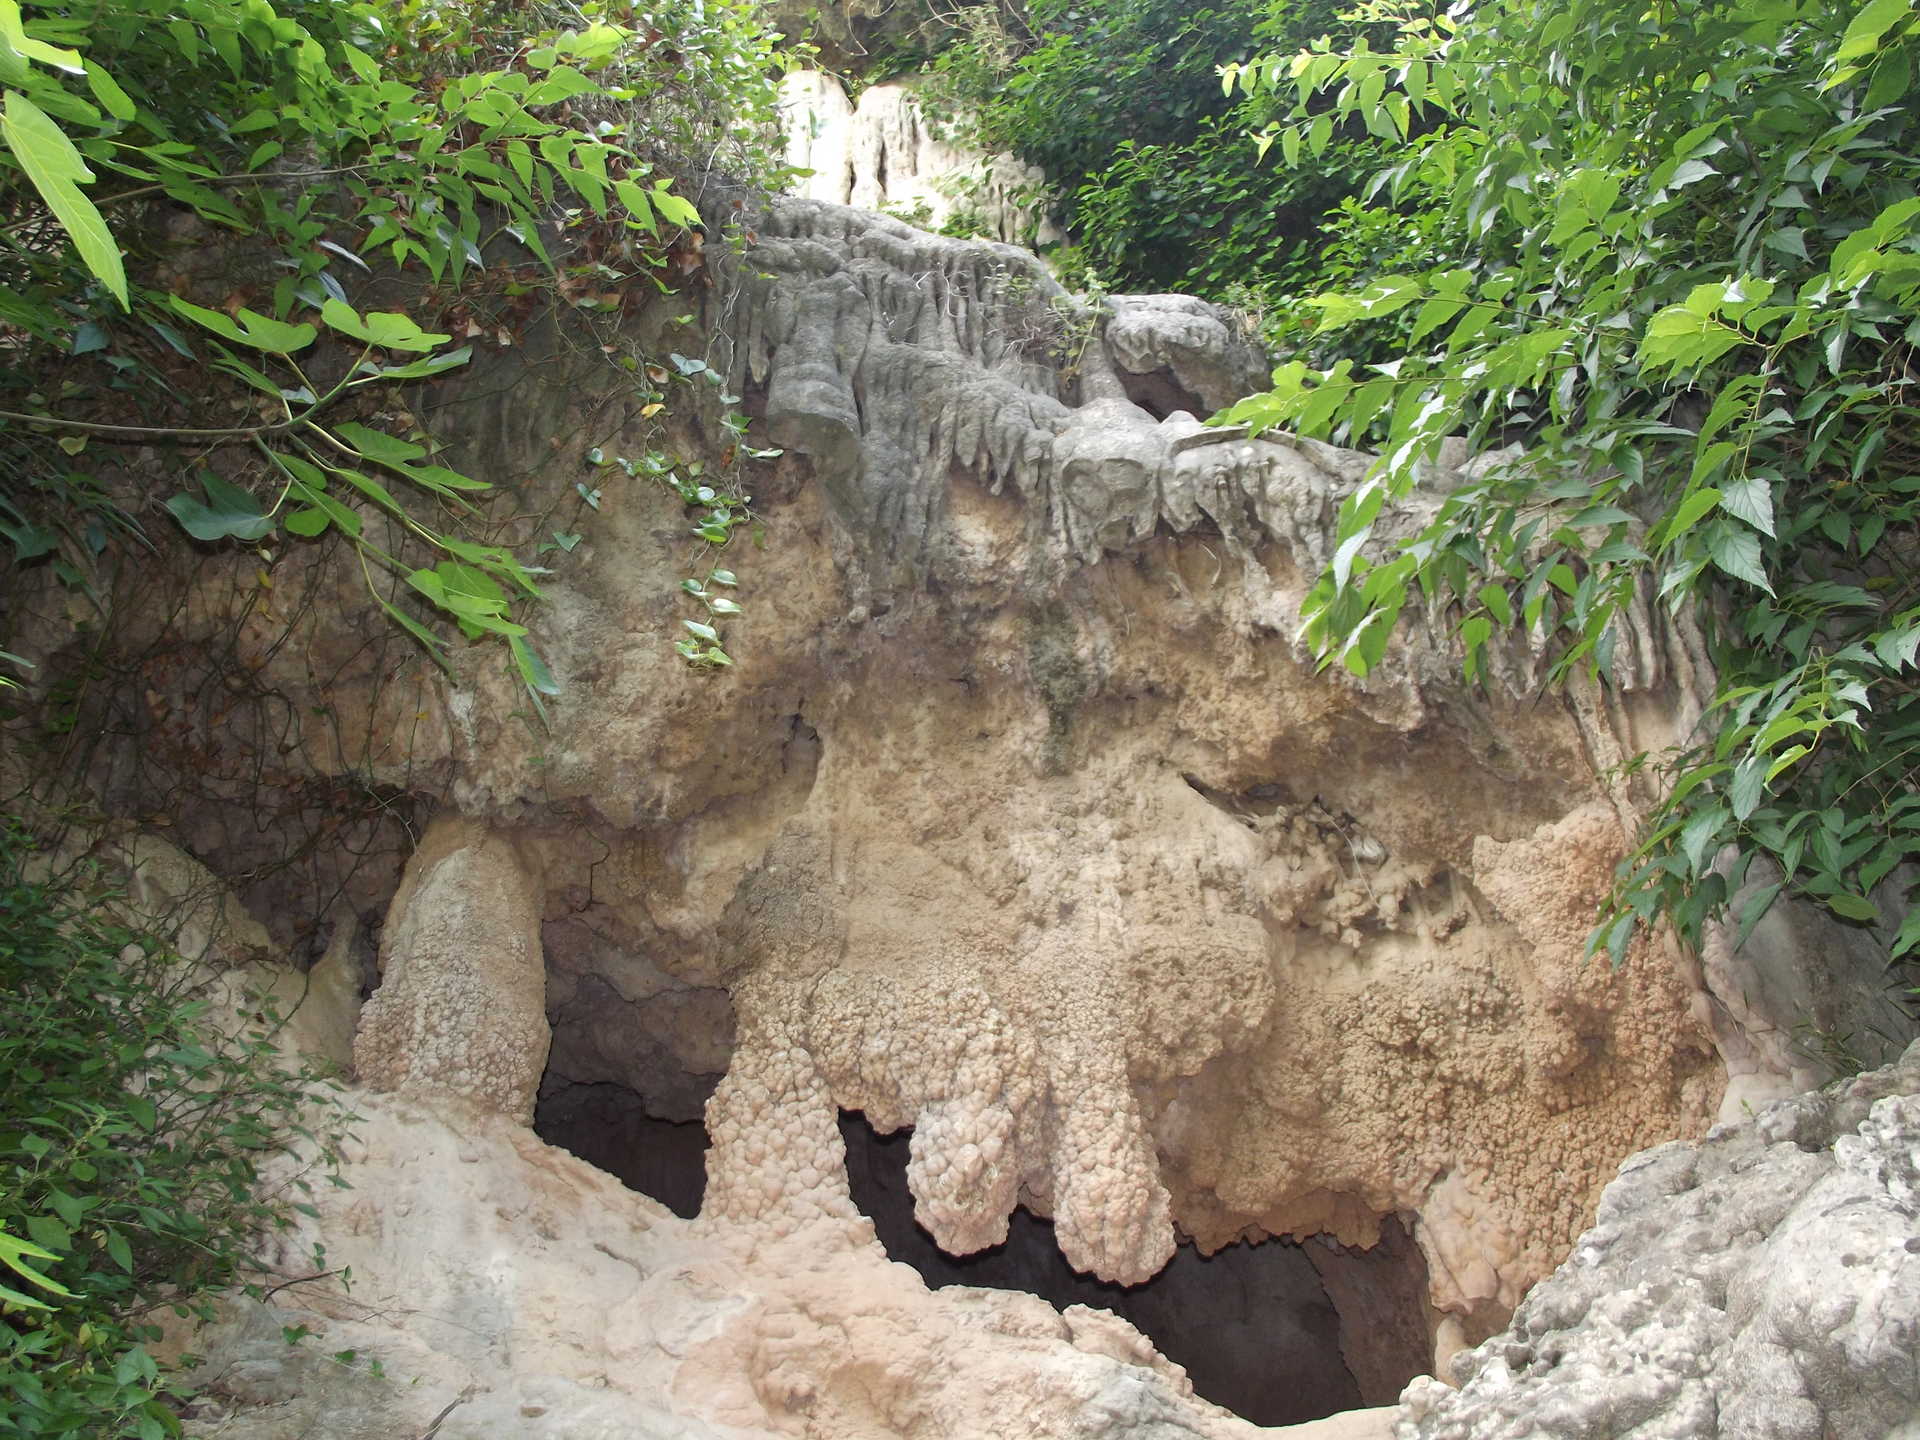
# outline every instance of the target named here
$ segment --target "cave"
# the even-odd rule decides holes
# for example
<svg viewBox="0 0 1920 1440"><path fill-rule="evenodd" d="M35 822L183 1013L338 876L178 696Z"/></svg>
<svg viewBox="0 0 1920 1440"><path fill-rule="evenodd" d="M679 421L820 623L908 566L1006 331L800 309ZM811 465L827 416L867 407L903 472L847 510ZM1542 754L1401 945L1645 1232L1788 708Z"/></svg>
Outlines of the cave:
<svg viewBox="0 0 1920 1440"><path fill-rule="evenodd" d="M549 1071L537 1098L533 1128L540 1138L611 1174L629 1188L652 1197L683 1218L693 1218L699 1211L705 1190L705 1159L709 1138L700 1120L676 1120L649 1113L647 1099L629 1087L611 1082L579 1083Z"/></svg>
<svg viewBox="0 0 1920 1440"><path fill-rule="evenodd" d="M1011 1216L1006 1242L965 1257L948 1256L916 1222L906 1176L910 1128L880 1136L859 1113L842 1111L840 1121L854 1203L871 1219L889 1259L911 1266L931 1288L958 1285L1025 1290L1060 1308L1078 1304L1111 1310L1137 1327L1165 1356L1186 1369L1198 1395L1262 1426L1296 1424L1366 1405L1392 1404L1408 1380L1430 1367L1425 1268L1405 1228L1389 1216L1378 1246L1358 1252L1321 1241L1237 1243L1206 1256L1184 1239L1166 1268L1146 1283L1129 1288L1074 1271L1056 1245L1051 1222L1018 1208Z"/></svg>
<svg viewBox="0 0 1920 1440"><path fill-rule="evenodd" d="M1407 1381L1428 1369L1432 1352L1425 1268L1418 1249L1397 1216L1384 1219L1379 1244L1364 1250L1335 1245L1324 1238L1235 1243L1206 1256L1184 1238L1167 1266L1151 1280L1129 1288L1074 1271L1057 1246L1051 1222L1022 1208L1011 1214L1007 1241L969 1256L949 1256L915 1220L906 1171L911 1129L881 1135L857 1112L842 1111L839 1118L853 1203L869 1218L889 1259L911 1266L931 1289L960 1285L1025 1291L1061 1309L1077 1304L1109 1310L1133 1324L1168 1358L1185 1368L1199 1396L1260 1425L1296 1424L1363 1406L1392 1404ZM534 1121L537 1134L690 1219L699 1213L705 1184L706 1132L703 1123L650 1113L646 1096L618 1082L582 1083L550 1071L541 1088Z"/></svg>

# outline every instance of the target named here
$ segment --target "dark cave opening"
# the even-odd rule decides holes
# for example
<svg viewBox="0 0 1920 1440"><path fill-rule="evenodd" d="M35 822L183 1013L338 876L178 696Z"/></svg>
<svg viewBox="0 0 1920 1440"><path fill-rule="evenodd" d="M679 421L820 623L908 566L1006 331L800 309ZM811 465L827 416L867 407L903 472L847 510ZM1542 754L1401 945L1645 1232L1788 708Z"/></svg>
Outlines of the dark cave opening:
<svg viewBox="0 0 1920 1440"><path fill-rule="evenodd" d="M648 1113L646 1098L620 1083L575 1083L550 1071L543 1081L535 1106L534 1131L541 1139L616 1177L626 1186L661 1202L677 1215L690 1219L698 1215L704 1195L708 1136L702 1120L675 1121Z"/></svg>
<svg viewBox="0 0 1920 1440"><path fill-rule="evenodd" d="M1146 411L1156 420L1164 420L1176 412L1184 412L1201 419L1213 413L1215 407L1209 406L1177 379L1170 368L1163 367L1149 372L1139 373L1120 368L1119 377L1128 400Z"/></svg>
<svg viewBox="0 0 1920 1440"><path fill-rule="evenodd" d="M1186 1369L1198 1395L1262 1426L1301 1423L1365 1405L1392 1403L1406 1382L1430 1367L1431 1344L1425 1321L1426 1276L1417 1250L1396 1220L1386 1222L1381 1245L1360 1253L1317 1241L1235 1244L1206 1257L1185 1240L1164 1270L1143 1285L1123 1287L1076 1272L1060 1252L1050 1222L1016 1209L1004 1244L966 1257L949 1256L914 1220L906 1175L909 1129L882 1137L856 1112L841 1112L853 1200L874 1225L888 1258L911 1266L931 1288L960 1285L1023 1290L1062 1308L1078 1304L1111 1310L1140 1329L1163 1354Z"/></svg>
<svg viewBox="0 0 1920 1440"><path fill-rule="evenodd" d="M1264 1427L1300 1423L1362 1406L1392 1404L1407 1381L1431 1367L1425 1264L1406 1229L1392 1216L1383 1222L1381 1242L1368 1250L1347 1249L1322 1240L1236 1243L1207 1256L1184 1239L1167 1267L1146 1283L1128 1288L1076 1272L1058 1249L1051 1222L1019 1208L1011 1217L1007 1242L967 1257L948 1256L916 1222L906 1176L910 1129L881 1137L857 1111L839 1116L853 1201L871 1221L888 1258L911 1266L930 1288L958 1285L1025 1291L1061 1309L1078 1304L1112 1311L1140 1329L1165 1356L1185 1368L1198 1395ZM539 1135L690 1219L702 1207L708 1139L703 1122L650 1114L647 1097L620 1083L575 1081L550 1070L537 1097L534 1128Z"/></svg>

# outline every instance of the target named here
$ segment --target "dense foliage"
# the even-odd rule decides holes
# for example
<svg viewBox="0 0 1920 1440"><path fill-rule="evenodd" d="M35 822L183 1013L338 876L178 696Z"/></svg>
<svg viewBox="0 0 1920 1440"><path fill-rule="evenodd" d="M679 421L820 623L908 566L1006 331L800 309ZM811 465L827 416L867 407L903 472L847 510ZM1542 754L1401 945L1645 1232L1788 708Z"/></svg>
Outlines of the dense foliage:
<svg viewBox="0 0 1920 1440"><path fill-rule="evenodd" d="M1045 169L1088 268L1117 289L1177 289L1254 301L1286 290L1312 270L1322 217L1365 179L1364 159L1335 145L1310 172L1258 167L1248 132L1267 123L1275 112L1269 95L1222 96L1217 69L1244 56L1250 40L1275 46L1300 44L1333 24L1340 7L1329 0L1225 0L1197 7L1160 0L1033 0L1027 5L982 6L958 12L965 28L933 63L932 100L967 119L974 141L989 151L1010 150Z"/></svg>
<svg viewBox="0 0 1920 1440"><path fill-rule="evenodd" d="M78 870L49 878L24 836L0 832L0 1433L22 1437L153 1438L178 1432L175 1385L147 1351L161 1310L203 1311L212 1292L252 1276L253 1243L302 1201L303 1176L267 1195L256 1190L263 1163L300 1138L329 1153L343 1118L317 1074L281 1062L272 1043L273 1014L262 1006L236 1034L221 1034L189 968L161 937L115 920L106 900Z"/></svg>
<svg viewBox="0 0 1920 1440"><path fill-rule="evenodd" d="M1913 681L1920 642L1920 468L1911 348L1920 336L1920 158L1913 93L1916 17L1905 0L1834 7L1809 0L1725 0L1652 8L1619 0L1487 0L1443 13L1389 3L1371 13L1397 25L1388 49L1324 42L1229 70L1227 85L1291 105L1265 137L1282 164L1311 168L1345 118L1379 140L1378 206L1353 219L1391 237L1398 269L1316 297L1317 343L1348 344L1347 359L1295 359L1229 417L1379 448L1371 478L1343 507L1338 555L1307 603L1305 632L1324 657L1365 673L1409 606L1450 614L1472 679L1504 642L1547 651L1560 677L1582 667L1605 681L1623 660L1635 597L1698 608L1720 676L1708 715L1683 752L1666 757L1668 797L1623 870L1603 940L1618 955L1638 924L1668 917L1693 942L1741 890L1737 919L1749 927L1784 886L1863 926L1895 916L1894 954L1920 946L1920 920L1899 867L1920 845L1920 692ZM1515 442L1515 458L1445 497L1435 521L1410 542L1383 549L1368 542L1383 504L1410 491L1453 434L1482 449Z"/></svg>
<svg viewBox="0 0 1920 1440"><path fill-rule="evenodd" d="M620 306L626 286L661 284L675 243L700 217L663 171L667 160L769 175L770 45L746 0L682 0L645 12L628 3L456 5L435 0L118 0L30 5L0 3L0 527L19 561L44 561L78 584L107 547L139 542L145 497L126 498L126 449L141 446L142 482L162 466L185 481L166 506L195 539L272 545L334 533L353 544L381 607L444 662L448 647L425 620L435 609L468 636L503 640L535 701L555 688L513 611L538 595L536 566L488 524L483 484L437 461L435 440L409 422L405 389L468 360L473 337L506 345L536 299L554 306Z"/></svg>

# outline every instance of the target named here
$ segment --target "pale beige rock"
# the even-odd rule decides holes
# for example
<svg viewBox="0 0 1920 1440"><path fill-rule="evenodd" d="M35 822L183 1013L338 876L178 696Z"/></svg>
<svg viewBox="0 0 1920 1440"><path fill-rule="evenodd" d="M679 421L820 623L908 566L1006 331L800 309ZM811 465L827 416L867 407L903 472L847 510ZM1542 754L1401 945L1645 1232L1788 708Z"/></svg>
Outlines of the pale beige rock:
<svg viewBox="0 0 1920 1440"><path fill-rule="evenodd" d="M412 1095L361 1094L345 1174L353 1189L322 1188L276 1257L290 1274L309 1274L308 1245L323 1241L329 1267L353 1270L350 1290L331 1275L276 1291L272 1311L241 1310L191 1343L207 1356L201 1376L234 1410L195 1431L232 1440L344 1440L427 1433L467 1440L506 1433L547 1440L613 1437L720 1440L781 1436L899 1436L922 1440L1097 1440L1144 1436L1241 1440L1263 1432L1193 1398L1184 1376L1115 1316L1079 1308L1064 1316L1031 1295L959 1288L930 1293L911 1270L885 1261L865 1221L819 1217L776 1240L767 1227L683 1222L484 1106L425 1091ZM313 1336L296 1350L281 1339L280 1326L306 1325Z"/></svg>
<svg viewBox="0 0 1920 1440"><path fill-rule="evenodd" d="M362 1080L379 1090L424 1089L461 1095L523 1122L529 1121L550 1042L539 931L540 887L508 839L484 822L456 818L438 820L422 841L395 896L382 942L383 982L364 1008L354 1046L355 1067Z"/></svg>
<svg viewBox="0 0 1920 1440"><path fill-rule="evenodd" d="M982 1435L1037 1406L1043 1434L1069 1434L1114 1386L1173 1405L1161 1371L1074 1349L1068 1322L1014 1299L925 1302L871 1250L849 1197L835 1112L857 1108L882 1131L914 1126L909 1177L920 1222L954 1252L992 1244L1016 1203L1055 1218L1064 1254L1091 1273L1144 1280L1183 1232L1209 1251L1248 1235L1324 1236L1369 1246L1389 1214L1407 1219L1427 1256L1444 1346L1481 1340L1587 1222L1600 1183L1625 1154L1708 1124L1735 1033L1792 1030L1764 986L1722 1027L1709 989L1739 978L1637 949L1618 972L1579 956L1636 797L1594 777L1593 760L1671 726L1695 656L1686 637L1639 614L1609 695L1533 696L1539 654L1516 641L1486 695L1460 689L1445 616L1412 625L1366 681L1316 671L1294 638L1301 602L1365 456L1203 427L1191 412L1242 383L1255 358L1218 312L1192 302L1117 305L1113 344L1030 256L823 206L783 205L713 310L737 344L714 357L793 451L752 473L766 547L733 546L745 618L727 623L732 671L690 676L669 647L686 608L682 508L652 488L613 482L529 620L564 692L547 732L528 726L518 679L477 663L453 686L406 662L348 660L352 578L318 558L283 561L272 587L315 608L276 618L233 597L252 571L202 572L182 609L193 626L244 618L246 651L294 714L364 702L364 718L304 737L298 765L416 787L443 805L389 912L384 983L363 1016L356 1058L371 1083L482 1105L489 1136L528 1111L546 1052L547 1003L563 1030L556 1075L628 1083L678 1115L705 1104L714 1145L706 1217L672 1232L692 1276L613 1341L547 1298L572 1286L602 1315L625 1315L604 1280L524 1279L511 1253L526 1237L469 1195L456 1216L490 1348L463 1373L475 1378L513 1351L569 1387L630 1373L770 1433ZM450 400L444 432L491 479L571 494L580 434L634 456L664 439L587 385L591 372L560 353L522 404ZM264 766L242 739L175 730L183 697L155 686L155 760L187 769L205 749ZM975 1329L1007 1338L1026 1379L1000 1393L952 1356ZM369 1192L430 1206L436 1158L408 1177L399 1138ZM439 1291L386 1240L361 1251L367 1274ZM476 397L524 382L516 356L477 358ZM1438 490L1419 493L1384 528L1414 524ZM1756 1076L1787 1063L1779 1045L1754 1046ZM315 654L340 664L324 687L299 670ZM1078 335L1086 347L1069 374L1051 348ZM451 1253L401 1227L390 1242Z"/></svg>
<svg viewBox="0 0 1920 1440"><path fill-rule="evenodd" d="M1055 245L1066 237L1045 210L1044 173L1006 153L987 156L942 139L923 114L911 83L895 80L863 87L855 104L837 78L820 70L792 69L781 79L779 102L788 165L813 173L796 181L792 193L822 201L901 216L933 231L960 220L973 233L1012 243Z"/></svg>

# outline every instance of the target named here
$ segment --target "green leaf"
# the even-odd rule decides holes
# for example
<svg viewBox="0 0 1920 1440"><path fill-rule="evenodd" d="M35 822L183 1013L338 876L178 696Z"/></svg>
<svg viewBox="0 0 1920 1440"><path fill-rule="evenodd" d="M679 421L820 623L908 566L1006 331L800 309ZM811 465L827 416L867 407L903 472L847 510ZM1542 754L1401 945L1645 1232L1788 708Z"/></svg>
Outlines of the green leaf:
<svg viewBox="0 0 1920 1440"><path fill-rule="evenodd" d="M54 1217L41 1213L27 1215L25 1222L28 1233L34 1242L52 1252L65 1252L71 1248L73 1234L67 1225Z"/></svg>
<svg viewBox="0 0 1920 1440"><path fill-rule="evenodd" d="M1771 907L1774 901L1784 888L1784 883L1776 883L1762 887L1754 892L1741 907L1737 935L1734 945L1736 951L1743 947L1755 926Z"/></svg>
<svg viewBox="0 0 1920 1440"><path fill-rule="evenodd" d="M16 0L0 0L0 43L22 58L73 74L79 74L89 68L76 51L51 45L27 35L24 29L21 10Z"/></svg>
<svg viewBox="0 0 1920 1440"><path fill-rule="evenodd" d="M1724 572L1758 587L1770 595L1774 593L1763 566L1758 536L1752 530L1738 527L1728 522L1716 521L1706 532L1707 549L1712 562Z"/></svg>
<svg viewBox="0 0 1920 1440"><path fill-rule="evenodd" d="M560 690L549 669L539 655L520 636L510 636L508 641L513 658L522 679L529 689L539 695L557 696Z"/></svg>
<svg viewBox="0 0 1920 1440"><path fill-rule="evenodd" d="M0 116L0 134L37 191L67 232L83 262L125 309L129 308L127 284L120 250L97 208L77 187L95 178L65 134L41 109L17 91L7 90Z"/></svg>
<svg viewBox="0 0 1920 1440"><path fill-rule="evenodd" d="M1689 531L1701 517L1716 507L1722 499L1722 493L1719 489L1709 486L1700 488L1685 497L1667 526L1663 546L1671 544Z"/></svg>
<svg viewBox="0 0 1920 1440"><path fill-rule="evenodd" d="M1765 794L1765 758L1756 756L1743 761L1734 771L1730 789L1730 798L1735 819L1742 822L1750 818Z"/></svg>
<svg viewBox="0 0 1920 1440"><path fill-rule="evenodd" d="M287 324L242 307L237 313L237 320L222 313L192 304L176 296L169 296L169 305L177 312L222 337L266 352L285 355L295 353L313 343L319 332L310 324Z"/></svg>
<svg viewBox="0 0 1920 1440"><path fill-rule="evenodd" d="M85 62L85 70L90 89L110 115L121 120L133 120L137 112L136 105L109 73L90 62Z"/></svg>
<svg viewBox="0 0 1920 1440"><path fill-rule="evenodd" d="M1823 897L1824 903L1835 913L1847 919L1871 923L1877 923L1881 919L1879 909L1868 900L1845 892L1839 892Z"/></svg>
<svg viewBox="0 0 1920 1440"><path fill-rule="evenodd" d="M1851 21L1833 58L1833 64L1838 65L1870 55L1879 47L1882 37L1899 22L1912 14L1911 0L1867 0Z"/></svg>
<svg viewBox="0 0 1920 1440"><path fill-rule="evenodd" d="M428 377L466 364L471 360L472 346L467 345L448 352L400 365L379 367L366 366L371 378L390 379L406 379Z"/></svg>
<svg viewBox="0 0 1920 1440"><path fill-rule="evenodd" d="M444 643L408 614L390 603L383 600L379 603L386 616L413 637L442 668L447 668Z"/></svg>
<svg viewBox="0 0 1920 1440"><path fill-rule="evenodd" d="M199 476L206 498L205 504L183 492L171 497L164 503L179 524L196 539L210 542L228 539L258 540L271 531L273 522L250 493L232 484L210 470L205 470Z"/></svg>
<svg viewBox="0 0 1920 1440"><path fill-rule="evenodd" d="M290 533L303 538L313 538L324 532L331 523L327 512L316 507L308 507L286 513L282 522L284 529Z"/></svg>
<svg viewBox="0 0 1920 1440"><path fill-rule="evenodd" d="M383 348L424 354L451 339L451 335L426 332L408 316L393 312L368 312L363 316L341 300L329 298L321 308L322 321L338 332Z"/></svg>
<svg viewBox="0 0 1920 1440"><path fill-rule="evenodd" d="M1775 536L1773 493L1767 478L1749 474L1722 480L1720 486L1720 508L1771 538Z"/></svg>
<svg viewBox="0 0 1920 1440"><path fill-rule="evenodd" d="M373 429L356 422L341 422L333 428L335 435L370 460L390 466L403 466L428 454L425 447Z"/></svg>

